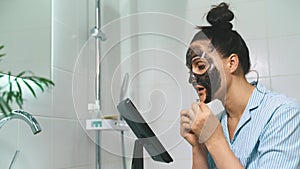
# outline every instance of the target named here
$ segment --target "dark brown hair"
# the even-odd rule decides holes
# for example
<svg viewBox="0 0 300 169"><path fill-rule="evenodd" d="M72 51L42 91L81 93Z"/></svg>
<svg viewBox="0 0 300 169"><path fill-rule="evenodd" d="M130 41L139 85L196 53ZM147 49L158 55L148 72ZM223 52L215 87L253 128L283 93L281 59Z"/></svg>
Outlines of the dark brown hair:
<svg viewBox="0 0 300 169"><path fill-rule="evenodd" d="M216 50L225 57L229 57L233 53L238 55L239 61L244 74L246 74L249 72L250 66L249 50L245 42L238 32L232 29L233 26L231 22L234 17L233 11L229 10L229 5L223 2L218 5L213 7L208 13L206 17L207 21L212 25L210 26L200 26L196 27L201 30L196 34L192 40L192 42L199 40L204 40L209 39ZM186 55L186 64L190 69L191 65L192 57L189 50Z"/></svg>

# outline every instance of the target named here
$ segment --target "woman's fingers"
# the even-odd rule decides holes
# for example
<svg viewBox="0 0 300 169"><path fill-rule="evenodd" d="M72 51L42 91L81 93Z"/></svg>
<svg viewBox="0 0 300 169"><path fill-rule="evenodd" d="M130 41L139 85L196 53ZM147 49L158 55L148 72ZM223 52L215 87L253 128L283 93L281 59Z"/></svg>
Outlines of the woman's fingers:
<svg viewBox="0 0 300 169"><path fill-rule="evenodd" d="M181 117L186 117L192 121L196 120L195 119L195 114L193 110L189 109L185 110L182 110L180 114L181 114Z"/></svg>
<svg viewBox="0 0 300 169"><path fill-rule="evenodd" d="M209 107L204 103L202 103L198 104L198 105L202 112L207 113L211 113L211 111Z"/></svg>
<svg viewBox="0 0 300 169"><path fill-rule="evenodd" d="M192 107L192 109L195 115L197 115L197 114L202 112L198 103L194 102L191 107Z"/></svg>
<svg viewBox="0 0 300 169"><path fill-rule="evenodd" d="M191 132L191 127L195 117L194 112L190 109L188 110L182 110L180 113L181 117L180 122L181 128L180 126L181 130L180 131L182 136L185 137L187 133Z"/></svg>

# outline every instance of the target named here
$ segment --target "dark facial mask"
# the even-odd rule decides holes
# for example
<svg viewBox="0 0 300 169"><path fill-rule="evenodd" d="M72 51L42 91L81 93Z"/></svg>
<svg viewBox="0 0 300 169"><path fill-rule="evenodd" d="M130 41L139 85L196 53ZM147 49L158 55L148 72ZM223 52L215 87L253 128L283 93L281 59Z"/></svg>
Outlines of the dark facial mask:
<svg viewBox="0 0 300 169"><path fill-rule="evenodd" d="M192 73L191 71L191 76L189 82L193 84L193 86L199 85L203 86L206 90L206 98L204 101L204 103L208 103L212 101L212 98L216 92L221 86L221 78L219 70L215 67L213 62L210 62L210 67L205 73L200 75L195 73Z"/></svg>

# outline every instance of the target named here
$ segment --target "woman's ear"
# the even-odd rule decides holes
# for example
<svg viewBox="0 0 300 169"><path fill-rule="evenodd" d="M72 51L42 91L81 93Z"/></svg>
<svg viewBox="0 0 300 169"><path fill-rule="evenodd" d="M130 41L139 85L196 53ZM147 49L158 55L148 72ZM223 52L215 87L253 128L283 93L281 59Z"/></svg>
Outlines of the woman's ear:
<svg viewBox="0 0 300 169"><path fill-rule="evenodd" d="M239 58L237 54L234 53L232 54L227 58L229 67L229 72L232 73L236 73L234 72L238 71L239 63Z"/></svg>

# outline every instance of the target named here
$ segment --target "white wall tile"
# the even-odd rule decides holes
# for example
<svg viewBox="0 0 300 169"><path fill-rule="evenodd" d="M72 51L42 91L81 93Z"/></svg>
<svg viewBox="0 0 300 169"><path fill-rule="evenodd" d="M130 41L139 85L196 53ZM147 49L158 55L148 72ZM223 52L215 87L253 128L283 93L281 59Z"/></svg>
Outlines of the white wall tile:
<svg viewBox="0 0 300 169"><path fill-rule="evenodd" d="M80 122L76 122L76 126L75 129L76 129L75 133L76 133L74 137L73 138L72 145L73 143L75 147L72 154L74 154L75 157L74 158L73 166L93 165L95 164L95 144L93 141L86 132L85 128L78 123Z"/></svg>
<svg viewBox="0 0 300 169"><path fill-rule="evenodd" d="M300 70L299 65L300 60L298 56L298 50L300 43L300 36L285 36L287 37L283 37L273 38L269 39L269 43L270 63L270 72L271 76L280 75L300 74Z"/></svg>
<svg viewBox="0 0 300 169"><path fill-rule="evenodd" d="M105 25L116 19L119 19L120 15L120 9L123 8L119 5L120 3L120 1L114 0L113 1L109 0L106 0L102 1L101 9L102 23L100 24Z"/></svg>
<svg viewBox="0 0 300 169"><path fill-rule="evenodd" d="M54 68L53 69L53 80L56 84L54 88L53 89L53 116L55 117L68 118L77 119L76 113L74 109L72 94L72 74L68 72Z"/></svg>
<svg viewBox="0 0 300 169"><path fill-rule="evenodd" d="M48 28L50 27L51 19L51 0L35 1L37 0L19 1L7 1L4 0L0 1L0 17L1 23L0 32L3 31L7 32L12 31L22 31L30 29L43 28L47 27Z"/></svg>
<svg viewBox="0 0 300 169"><path fill-rule="evenodd" d="M101 134L101 145L100 145L102 153L102 159L103 163L108 162L117 162L122 159L122 154L121 139L121 135L120 131L113 131L109 130L111 131L102 131ZM124 138L127 139L127 138L128 137Z"/></svg>
<svg viewBox="0 0 300 169"><path fill-rule="evenodd" d="M66 120L54 119L52 123L53 132L52 141L49 143L53 145L53 157L52 155L53 163L53 168L57 169L60 168L65 168L72 167L78 165L78 157L80 152L78 152L78 147L80 144L77 139L78 128L76 122L77 121L70 120Z"/></svg>
<svg viewBox="0 0 300 169"><path fill-rule="evenodd" d="M79 74L86 77L90 77L94 78L96 73L95 71L96 69L96 60L95 51L96 53L95 46L95 42L94 38L90 37L85 43L81 45L78 45L78 49L77 54L73 53L74 54L69 55L71 60L68 66L68 71L71 71L77 74ZM63 62L67 62L66 58L58 58L61 56L57 56L58 67L63 67L63 64L58 62L63 60Z"/></svg>
<svg viewBox="0 0 300 169"><path fill-rule="evenodd" d="M271 85L271 78L260 78L259 81L260 82L264 85L267 89L272 90Z"/></svg>
<svg viewBox="0 0 300 169"><path fill-rule="evenodd" d="M0 157L0 168L9 168L9 166L11 162L16 151L17 150L19 150L18 141L19 143L18 135L19 131L18 130L18 120L14 119L9 121L1 128L0 129L0 150L1 148ZM20 157L16 158L16 162L17 162L21 159L18 158ZM15 162L15 168L17 164Z"/></svg>
<svg viewBox="0 0 300 169"><path fill-rule="evenodd" d="M82 49L88 38L91 28L88 27L88 10L87 1L80 1L54 1L53 4L53 14L54 12L53 21L53 65L62 69L73 71L74 66L79 53ZM72 8L69 8L71 4Z"/></svg>
<svg viewBox="0 0 300 169"><path fill-rule="evenodd" d="M56 20L58 20L71 28L75 30L80 30L81 26L83 25L87 26L88 7L87 0L82 0L84 1L78 0L66 0L62 1L58 0L54 0L53 3L53 18Z"/></svg>
<svg viewBox="0 0 300 169"><path fill-rule="evenodd" d="M12 71L13 74L17 74L25 70L30 70L39 76L50 77L50 71L51 59L50 50L51 46L50 39L50 28L44 28L42 29L37 29L25 30L14 32L1 33L0 37L2 40L1 44L5 45L5 51L6 55L1 62L1 70L6 71Z"/></svg>
<svg viewBox="0 0 300 169"><path fill-rule="evenodd" d="M238 31L244 39L252 39L263 38L267 36L266 31L266 27L265 6L265 2L263 1L252 1L254 2L240 3L232 3L231 8L235 16L234 21L233 19L234 29ZM252 15L254 10L257 15Z"/></svg>
<svg viewBox="0 0 300 169"><path fill-rule="evenodd" d="M72 102L75 110L76 116L79 119L84 119L91 118L90 113L88 110L88 104L95 103L94 84L94 79L90 80L87 78L77 74L73 74L72 88Z"/></svg>
<svg viewBox="0 0 300 169"><path fill-rule="evenodd" d="M270 76L269 71L269 64L268 47L267 40L265 39L259 39L255 40L249 40L246 42L250 53L251 66L250 70L254 70L257 71L260 77L266 77ZM247 76L248 77L254 77L258 76L254 73L252 73Z"/></svg>
<svg viewBox="0 0 300 169"><path fill-rule="evenodd" d="M191 0L187 1L186 11L187 10L188 11L195 10L207 12L209 11L212 5L216 5L220 3L220 1L218 0L200 0L202 1L196 0ZM198 18L200 19L203 17L201 16Z"/></svg>
<svg viewBox="0 0 300 169"><path fill-rule="evenodd" d="M51 0L40 1L30 0L25 2L13 1L0 1L0 14L1 24L0 33L1 45L5 45L5 51L7 55L3 61L1 61L1 70L6 71L12 71L13 75L25 70L31 70L37 74L35 75L40 75L50 77L50 67L51 62L50 53L50 46L51 38L50 40L51 14Z"/></svg>
<svg viewBox="0 0 300 169"><path fill-rule="evenodd" d="M143 1L136 3L138 4L137 8L138 12L151 12L166 13L175 15L180 16L182 16L186 7L187 3L186 1L174 0L158 1L160 0L154 0L152 1Z"/></svg>
<svg viewBox="0 0 300 169"><path fill-rule="evenodd" d="M298 89L300 84L300 76L298 75L294 75L296 76L284 76L272 77L271 79L272 89L276 91L286 95L290 97L295 98L298 100L300 100L300 93Z"/></svg>
<svg viewBox="0 0 300 169"><path fill-rule="evenodd" d="M183 18L188 22L191 23L194 27L204 25L208 25L208 22L206 21L206 17L205 17L209 9L209 5L208 7L205 8L207 9L199 9L187 10L185 15L187 15ZM202 8L205 5L201 5ZM193 29L188 30L191 31L193 31ZM198 3L200 2L199 0Z"/></svg>
<svg viewBox="0 0 300 169"><path fill-rule="evenodd" d="M255 1L262 1L260 0L230 0L227 2L231 4L232 3L236 4L239 3L245 3Z"/></svg>
<svg viewBox="0 0 300 169"><path fill-rule="evenodd" d="M184 45L189 44L190 40L190 36L186 36L191 34L189 33L191 32L185 32L186 27L190 26L191 30L194 28L194 23L191 23L184 19L180 17L178 17L174 15L170 15L167 13L143 13L138 15L138 22L137 24L139 33L151 33L156 36L160 37L167 37L167 39L170 39L175 42L178 41L179 43ZM160 41L156 41L156 44L160 44ZM163 46L167 45L168 44L164 44Z"/></svg>
<svg viewBox="0 0 300 169"><path fill-rule="evenodd" d="M278 1L266 0L266 4L265 8L267 15L267 19L268 35L271 37L285 36L288 35L299 34L300 32L300 24L298 21L298 17L300 16L300 12L298 9L299 4L300 6L300 2L297 0Z"/></svg>
<svg viewBox="0 0 300 169"><path fill-rule="evenodd" d="M53 137L52 130L52 121L47 118L36 118L41 127L42 131L34 136L29 126L23 121L19 121L19 147L20 151L19 158L17 161L19 168L42 169L52 169L52 165L53 163L52 158L53 148L51 142Z"/></svg>
<svg viewBox="0 0 300 169"><path fill-rule="evenodd" d="M53 66L58 67L65 70L72 71L73 71L78 54L83 44L79 45L80 42L79 35L77 32L69 28L69 26L62 23L54 20L53 25Z"/></svg>
<svg viewBox="0 0 300 169"><path fill-rule="evenodd" d="M96 168L94 164L94 166L92 165L88 165L86 166L82 166L69 168L67 169L92 169Z"/></svg>

